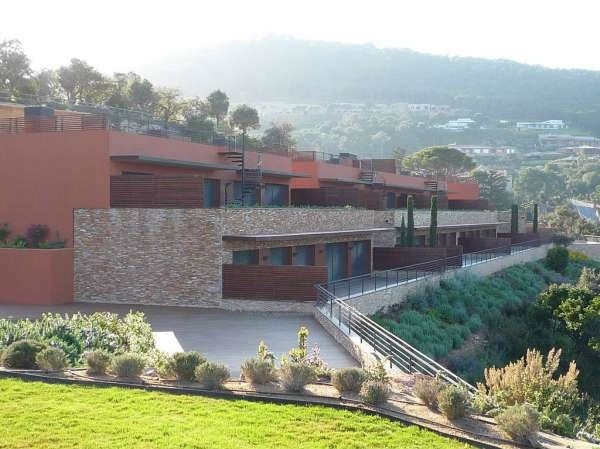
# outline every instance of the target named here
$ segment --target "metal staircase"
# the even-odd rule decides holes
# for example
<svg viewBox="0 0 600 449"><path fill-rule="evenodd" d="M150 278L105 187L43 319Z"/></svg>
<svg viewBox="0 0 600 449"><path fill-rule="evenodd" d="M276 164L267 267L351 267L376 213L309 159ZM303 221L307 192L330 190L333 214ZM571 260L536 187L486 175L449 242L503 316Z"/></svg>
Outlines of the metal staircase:
<svg viewBox="0 0 600 449"><path fill-rule="evenodd" d="M236 205L240 206L245 205L242 199L255 192L262 182L262 171L260 167L253 169L249 169L245 168L244 153L236 148L228 148L228 151L222 152L220 154L233 165L239 167L242 182L241 191L241 197L229 202L230 205Z"/></svg>
<svg viewBox="0 0 600 449"><path fill-rule="evenodd" d="M376 172L372 170L368 170L366 171L361 171L360 174L359 179L364 182L367 182L371 184L375 183L376 177Z"/></svg>

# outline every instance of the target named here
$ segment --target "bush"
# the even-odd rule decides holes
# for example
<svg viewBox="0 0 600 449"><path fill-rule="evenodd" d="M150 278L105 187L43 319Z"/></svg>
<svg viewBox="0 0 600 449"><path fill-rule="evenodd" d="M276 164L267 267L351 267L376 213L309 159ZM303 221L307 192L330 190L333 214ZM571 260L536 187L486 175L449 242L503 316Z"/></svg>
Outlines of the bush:
<svg viewBox="0 0 600 449"><path fill-rule="evenodd" d="M36 359L37 354L46 347L43 343L31 340L18 340L9 345L4 352L2 362L5 367L19 369L33 369L37 368Z"/></svg>
<svg viewBox="0 0 600 449"><path fill-rule="evenodd" d="M84 353L84 357L87 365L87 373L91 375L102 375L106 374L106 371L111 362L111 355L107 352L103 350L95 350Z"/></svg>
<svg viewBox="0 0 600 449"><path fill-rule="evenodd" d="M314 368L303 363L291 362L283 364L280 370L280 377L283 388L287 391L292 392L299 392L303 390L306 385L316 380L316 376Z"/></svg>
<svg viewBox="0 0 600 449"><path fill-rule="evenodd" d="M44 242L48 235L49 231L48 226L39 224L34 224L29 227L27 231L27 240L30 247L34 248L38 248L41 242Z"/></svg>
<svg viewBox="0 0 600 449"><path fill-rule="evenodd" d="M42 350L36 355L36 363L41 370L48 371L61 371L68 366L68 361L66 355L64 351L57 348L49 347Z"/></svg>
<svg viewBox="0 0 600 449"><path fill-rule="evenodd" d="M7 223L0 223L0 242L5 242L10 234L12 232L11 231Z"/></svg>
<svg viewBox="0 0 600 449"><path fill-rule="evenodd" d="M437 398L439 410L450 420L452 420L466 416L469 406L469 397L467 392L462 388L455 386L448 386L440 390Z"/></svg>
<svg viewBox="0 0 600 449"><path fill-rule="evenodd" d="M195 377L195 371L198 366L206 361L206 358L199 353L194 351L182 352L174 354L172 358L172 370L175 376L178 380L193 381Z"/></svg>
<svg viewBox="0 0 600 449"><path fill-rule="evenodd" d="M434 409L438 408L438 396L443 386L442 382L439 379L424 375L420 375L415 379L414 389L415 395L428 407Z"/></svg>
<svg viewBox="0 0 600 449"><path fill-rule="evenodd" d="M529 440L539 429L539 415L536 409L532 406L528 404L509 406L496 417L497 423L502 430L513 439L522 439Z"/></svg>
<svg viewBox="0 0 600 449"><path fill-rule="evenodd" d="M276 380L277 378L273 362L269 360L262 360L258 358L252 358L245 361L241 366L241 371L245 380L246 380L253 384L263 385Z"/></svg>
<svg viewBox="0 0 600 449"><path fill-rule="evenodd" d="M569 251L563 246L556 246L548 250L546 257L546 265L551 269L557 272L562 273L567 268L569 261Z"/></svg>
<svg viewBox="0 0 600 449"><path fill-rule="evenodd" d="M195 374L196 380L208 389L218 389L230 378L230 371L224 365L210 362L205 362L196 367Z"/></svg>
<svg viewBox="0 0 600 449"><path fill-rule="evenodd" d="M364 382L360 391L360 396L365 403L373 405L377 405L385 402L389 399L390 395L390 389L388 383L379 381L367 380L369 381Z"/></svg>
<svg viewBox="0 0 600 449"><path fill-rule="evenodd" d="M332 376L332 385L341 393L348 392L359 393L363 384L366 379L366 374L361 368L344 368L334 372Z"/></svg>
<svg viewBox="0 0 600 449"><path fill-rule="evenodd" d="M137 378L142 374L145 367L145 359L140 355L133 353L126 353L114 357L111 366L111 372L118 377L127 378Z"/></svg>

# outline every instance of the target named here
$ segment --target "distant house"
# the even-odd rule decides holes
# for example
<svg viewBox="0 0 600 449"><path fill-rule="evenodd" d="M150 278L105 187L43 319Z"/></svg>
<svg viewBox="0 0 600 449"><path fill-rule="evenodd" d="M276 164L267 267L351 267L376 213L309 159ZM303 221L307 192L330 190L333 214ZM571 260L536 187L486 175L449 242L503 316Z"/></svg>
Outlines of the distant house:
<svg viewBox="0 0 600 449"><path fill-rule="evenodd" d="M460 119L450 120L446 124L442 125L437 125L436 127L450 131L461 132L465 130L470 128L475 121L469 118L458 118Z"/></svg>
<svg viewBox="0 0 600 449"><path fill-rule="evenodd" d="M517 122L516 127L519 130L554 130L566 128L566 125L563 120L547 120L549 121L537 122Z"/></svg>
<svg viewBox="0 0 600 449"><path fill-rule="evenodd" d="M450 110L450 106L446 105L426 104L408 104L408 110L413 113L430 114L435 114L444 112L448 112Z"/></svg>
<svg viewBox="0 0 600 449"><path fill-rule="evenodd" d="M579 146L583 145L596 146L600 146L600 138L589 136L579 136L564 134L542 134L538 136L538 143L544 148L558 148L568 146Z"/></svg>
<svg viewBox="0 0 600 449"><path fill-rule="evenodd" d="M458 150L470 156L474 157L483 156L483 157L490 156L497 156L504 157L512 155L516 153L515 148L511 147L498 147L494 146L474 145L461 145L453 144L448 146L449 148L453 148Z"/></svg>

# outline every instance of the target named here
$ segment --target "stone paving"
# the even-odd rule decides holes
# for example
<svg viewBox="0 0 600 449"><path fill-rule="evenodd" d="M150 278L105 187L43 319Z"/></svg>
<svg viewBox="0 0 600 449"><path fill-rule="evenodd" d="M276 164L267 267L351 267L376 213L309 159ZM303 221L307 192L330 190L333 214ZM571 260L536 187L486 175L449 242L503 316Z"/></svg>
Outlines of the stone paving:
<svg viewBox="0 0 600 449"><path fill-rule="evenodd" d="M75 303L58 306L10 305L0 305L0 318L34 318L43 312L65 313L105 311L123 314L131 310L144 311L154 331L157 347L168 351L187 350L195 350L201 352L211 360L222 362L230 368L233 376L238 376L240 372L239 367L244 360L255 355L259 340L264 340L278 358L297 344L297 331L300 326L306 326L309 330L309 347L315 344L319 346L322 358L333 368L354 366L358 363L330 336L312 316L294 313L271 313L233 312L216 309L181 307Z"/></svg>

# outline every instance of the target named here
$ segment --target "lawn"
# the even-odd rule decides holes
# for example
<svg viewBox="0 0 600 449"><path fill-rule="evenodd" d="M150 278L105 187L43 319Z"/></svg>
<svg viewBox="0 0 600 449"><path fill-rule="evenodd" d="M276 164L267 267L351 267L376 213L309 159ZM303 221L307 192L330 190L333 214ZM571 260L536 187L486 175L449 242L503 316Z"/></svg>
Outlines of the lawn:
<svg viewBox="0 0 600 449"><path fill-rule="evenodd" d="M197 448L383 448L400 447L404 449L417 448L454 449L472 447L412 426L407 427L386 419L357 412L342 411L324 407L269 404L239 400L228 400L114 388L57 385L0 378L0 448L71 449L88 449L108 448L112 449Z"/></svg>

